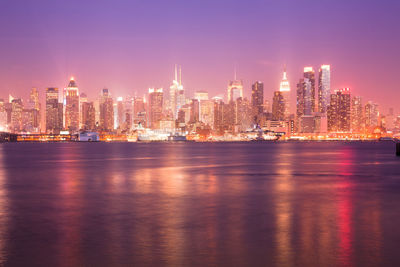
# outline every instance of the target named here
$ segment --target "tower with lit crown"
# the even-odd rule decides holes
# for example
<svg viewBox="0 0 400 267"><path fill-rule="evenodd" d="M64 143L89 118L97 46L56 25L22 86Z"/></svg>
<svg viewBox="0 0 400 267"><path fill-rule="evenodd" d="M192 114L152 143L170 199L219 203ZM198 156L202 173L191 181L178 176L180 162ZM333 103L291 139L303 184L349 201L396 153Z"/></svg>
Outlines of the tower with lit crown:
<svg viewBox="0 0 400 267"><path fill-rule="evenodd" d="M227 91L227 97L228 103L236 101L239 98L243 98L243 81L237 79L236 69L235 67L234 76L234 80L229 82L228 84Z"/></svg>
<svg viewBox="0 0 400 267"><path fill-rule="evenodd" d="M72 77L67 87L64 91L64 95L65 115L65 121L64 119L65 128L71 131L72 132L78 131L79 129L80 116L79 115L80 108L79 93L78 87L73 77Z"/></svg>
<svg viewBox="0 0 400 267"><path fill-rule="evenodd" d="M184 105L186 100L185 98L184 89L182 83L182 69L180 65L179 70L179 80L178 77L178 67L179 66L175 65L175 79L174 79L172 84L170 87L170 109L172 113L174 119L176 119L178 114L179 109Z"/></svg>
<svg viewBox="0 0 400 267"><path fill-rule="evenodd" d="M284 112L284 117L285 119L289 118L290 114L290 84L287 78L286 66L285 65L284 69L282 81L281 80L279 91L281 94L283 98Z"/></svg>

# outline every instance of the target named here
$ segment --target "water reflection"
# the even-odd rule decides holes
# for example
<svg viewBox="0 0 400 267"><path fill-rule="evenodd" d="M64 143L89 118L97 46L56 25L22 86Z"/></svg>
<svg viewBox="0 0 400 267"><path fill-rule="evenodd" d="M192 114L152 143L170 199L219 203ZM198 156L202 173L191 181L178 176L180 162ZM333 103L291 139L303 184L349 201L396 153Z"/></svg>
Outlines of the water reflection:
<svg viewBox="0 0 400 267"><path fill-rule="evenodd" d="M387 185L389 180L381 179L387 175L400 175L395 161L386 162L379 159L387 157L383 149L370 156L365 151L376 151L377 147L366 144L350 145L292 143L250 144L35 144L0 146L0 264L63 266L106 265L203 266L207 265L222 266L282 266L381 265L383 256L394 262L399 261L398 253L382 246L400 232L392 228L389 235L384 227L385 219L390 216L391 222L400 224L400 218L383 204L400 202L400 196ZM374 165L366 165L365 162L379 162Z"/></svg>
<svg viewBox="0 0 400 267"><path fill-rule="evenodd" d="M6 250L6 246L8 230L7 228L9 215L7 210L8 208L8 200L6 184L7 176L6 170L4 162L4 153L3 148L4 147L0 146L0 265L3 265L6 261L7 252Z"/></svg>

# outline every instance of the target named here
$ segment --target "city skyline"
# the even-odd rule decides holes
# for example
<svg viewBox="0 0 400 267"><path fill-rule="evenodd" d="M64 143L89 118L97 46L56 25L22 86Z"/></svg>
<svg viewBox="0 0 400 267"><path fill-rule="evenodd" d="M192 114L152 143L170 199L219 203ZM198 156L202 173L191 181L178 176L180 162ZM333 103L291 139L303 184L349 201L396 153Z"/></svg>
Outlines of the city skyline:
<svg viewBox="0 0 400 267"><path fill-rule="evenodd" d="M398 48L400 39L396 34L395 11L400 4L389 1L378 2L364 1L362 6L355 2L315 3L303 1L276 1L265 4L255 0L245 4L240 1L221 2L212 4L204 0L201 4L177 1L169 3L142 3L134 6L126 1L115 4L103 2L95 4L72 2L53 3L49 1L22 5L9 1L1 9L0 23L7 26L0 29L2 43L0 51L1 98L6 98L9 91L25 99L31 86L43 89L49 87L64 88L66 80L71 76L75 76L84 92L91 96L97 95L102 88L107 87L117 95L127 95L136 91L143 96L149 87L170 88L171 67L177 62L182 65L185 90L193 95L195 91L206 90L215 95L226 90L226 82L232 79L234 66L237 66L238 79L244 80L244 94L249 96L252 82L259 80L264 82L265 95L269 96L279 89L282 65L286 64L291 87L294 88L303 66L312 66L316 69L323 64L332 64L332 89L349 87L356 94L379 103L386 112L391 107L396 107L399 91L395 80L399 58ZM171 19L168 11L180 10L181 19ZM111 11L101 20L98 16L106 10ZM313 16L305 16L297 10L306 10Z"/></svg>

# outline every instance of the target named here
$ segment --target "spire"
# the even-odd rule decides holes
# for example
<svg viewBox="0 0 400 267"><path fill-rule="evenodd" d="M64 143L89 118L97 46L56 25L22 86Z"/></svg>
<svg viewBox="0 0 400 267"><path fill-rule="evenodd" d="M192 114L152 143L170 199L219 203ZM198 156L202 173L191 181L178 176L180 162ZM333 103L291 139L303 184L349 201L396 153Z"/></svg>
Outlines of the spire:
<svg viewBox="0 0 400 267"><path fill-rule="evenodd" d="M182 67L180 64L179 73L180 76L179 81L179 85L182 85Z"/></svg>
<svg viewBox="0 0 400 267"><path fill-rule="evenodd" d="M284 64L284 69L283 76L283 80L287 80L286 66L286 64Z"/></svg>
<svg viewBox="0 0 400 267"><path fill-rule="evenodd" d="M177 74L177 64L175 64L175 81L179 80L178 79Z"/></svg>
<svg viewBox="0 0 400 267"><path fill-rule="evenodd" d="M237 71L236 62L234 65L234 79L236 82L237 78Z"/></svg>

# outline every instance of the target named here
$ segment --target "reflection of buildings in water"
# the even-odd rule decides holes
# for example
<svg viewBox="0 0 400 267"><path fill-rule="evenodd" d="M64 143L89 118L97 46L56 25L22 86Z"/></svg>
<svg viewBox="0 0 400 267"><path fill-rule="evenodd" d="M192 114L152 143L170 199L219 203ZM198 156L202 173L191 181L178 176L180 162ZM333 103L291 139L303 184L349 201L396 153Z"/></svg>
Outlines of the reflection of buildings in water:
<svg viewBox="0 0 400 267"><path fill-rule="evenodd" d="M353 156L354 158L353 151L349 148L344 148L340 151L337 169L340 176L336 179L340 179L337 195L338 215L338 220L339 256L340 264L347 266L351 265L353 256L353 246L352 248L354 234L353 225L353 217L352 219L353 211L353 184L350 179L353 173L353 163L354 165Z"/></svg>
<svg viewBox="0 0 400 267"><path fill-rule="evenodd" d="M61 212L58 215L56 219L59 220L55 225L63 227L59 231L61 235L59 246L59 252L62 256L57 259L62 260L59 265L77 266L82 264L82 237L83 233L82 224L82 220L83 216L82 211L84 203L83 202L83 192L82 177L79 162L75 160L76 156L80 154L82 148L73 144L62 144L58 156L60 157L60 161L56 167L58 167L56 171L59 180L60 186L54 190L59 190L58 194L60 198L59 204Z"/></svg>
<svg viewBox="0 0 400 267"><path fill-rule="evenodd" d="M292 197L293 184L292 167L292 157L293 155L291 149L287 146L280 146L281 150L275 154L280 156L278 160L279 164L276 165L277 176L275 180L275 187L274 187L276 198L275 200L276 224L277 262L279 266L293 266L292 251L292 222L293 218Z"/></svg>
<svg viewBox="0 0 400 267"><path fill-rule="evenodd" d="M4 150L3 152L4 147L0 145L0 265L3 266L7 259L6 251L5 250L7 237L8 227L8 218L9 216L7 211L8 207L8 201L7 190L5 186L7 177L4 160Z"/></svg>
<svg viewBox="0 0 400 267"><path fill-rule="evenodd" d="M186 193L187 179L191 179L186 173L186 169L180 165L171 164L170 159L177 159L175 148L169 150L170 155L166 154L159 158L154 166L143 168L139 168L133 171L130 177L135 180L135 194L139 194L140 201L139 206L133 207L142 220L148 221L148 223L141 222L136 225L133 234L136 243L141 255L145 261L151 259L154 261L161 260L169 266L177 266L182 265L185 243L185 228L183 227L185 216L185 197Z"/></svg>

